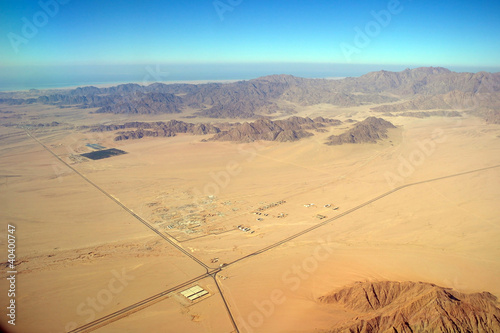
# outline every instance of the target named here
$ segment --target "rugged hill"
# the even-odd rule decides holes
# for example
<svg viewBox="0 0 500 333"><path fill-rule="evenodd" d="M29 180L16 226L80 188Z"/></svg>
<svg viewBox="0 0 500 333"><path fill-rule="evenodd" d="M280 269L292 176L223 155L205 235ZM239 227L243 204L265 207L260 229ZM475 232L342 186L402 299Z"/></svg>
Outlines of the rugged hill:
<svg viewBox="0 0 500 333"><path fill-rule="evenodd" d="M199 124L188 123L181 121L173 120L166 122L130 122L120 125L102 125L90 127L90 131L94 132L117 131L115 141L133 139L139 139L145 137L170 137L180 133L187 133L195 135L216 134L209 140L216 141L226 141L249 142L259 140L286 142L284 141L295 141L313 135L305 130L314 130L318 132L323 132L327 126L335 126L342 123L338 120L319 117L314 119L298 117L291 117L287 119L272 121L268 119L260 119L250 123L221 123L216 125L199 123Z"/></svg>
<svg viewBox="0 0 500 333"><path fill-rule="evenodd" d="M286 142L284 141L296 141L309 136L314 135L306 130L311 130L322 131L324 127L338 125L342 123L337 120L321 118L321 117L315 119L296 117L291 117L285 120L278 120L272 121L268 119L260 119L251 123L246 122L242 124L236 124L229 129L220 132L210 139L214 141L227 141L250 142L258 140Z"/></svg>
<svg viewBox="0 0 500 333"><path fill-rule="evenodd" d="M393 112L411 110L452 109L469 110L500 107L500 73L457 73L443 68L424 67L398 72L381 71L369 73L360 77L335 80L298 78L290 75L272 75L250 80L224 84L212 83L194 85L188 84L168 84L156 83L146 86L134 84L126 84L108 88L84 87L71 90L43 91L34 90L21 93L0 93L0 103L13 105L38 103L65 106L71 105L83 108L98 108L97 112L116 113L178 113L189 107L197 109L200 116L216 118L255 118L279 112L292 115L296 107L325 103L345 107L352 107L362 105L373 105L373 110L383 112Z"/></svg>
<svg viewBox="0 0 500 333"><path fill-rule="evenodd" d="M452 109L474 109L482 107L500 107L500 94L493 94L489 93L483 94L457 91L453 91L446 94L430 96L426 95L417 95L412 99L405 102L387 105L383 105L371 108L372 111L381 112L394 112L410 110Z"/></svg>
<svg viewBox="0 0 500 333"><path fill-rule="evenodd" d="M189 133L195 135L214 134L220 132L218 128L210 124L193 124L175 120L172 120L167 122L129 122L122 125L107 125L93 126L90 130L94 132L117 131L117 135L114 140L116 141L132 139L139 139L145 137L169 137L174 136L179 133ZM128 131L120 131L118 130L125 130L128 129Z"/></svg>
<svg viewBox="0 0 500 333"><path fill-rule="evenodd" d="M293 109L281 107L279 101L293 102L302 105L312 105L320 103L329 103L334 105L350 107L365 104L384 103L396 101L396 98L371 94L348 94L336 90L336 86L332 80L312 79L305 79L283 74L267 76L247 81L242 81L223 85L219 84L203 85L200 90L188 94L184 97L187 104L191 106L206 106L207 108L198 114L215 118L249 118L257 114L265 115L277 112L293 113Z"/></svg>
<svg viewBox="0 0 500 333"><path fill-rule="evenodd" d="M197 135L215 134L205 141L218 141L251 142L259 140L283 142L297 141L303 138L315 135L309 131L320 132L326 132L328 127L342 124L340 120L318 117L313 119L293 116L282 120L273 120L262 118L252 122L237 123L197 124L174 120L166 122L130 122L120 125L104 125L94 126L89 129L94 132L116 131L115 140L139 139L145 137L170 137L180 133L186 133ZM338 145L346 143L373 143L387 137L387 129L396 127L393 124L381 118L371 117L357 123L349 130L342 134L328 137L327 145Z"/></svg>
<svg viewBox="0 0 500 333"><path fill-rule="evenodd" d="M373 333L384 332L410 332L414 333L435 332L468 332L472 333L481 332L500 332L500 307L496 297L487 292L468 294L458 292L451 289L440 287L433 284L417 282L385 282L360 282L319 298L319 301L327 306L332 305L340 306L352 314L353 319L347 322L339 323L326 332L330 333L367 332Z"/></svg>
<svg viewBox="0 0 500 333"><path fill-rule="evenodd" d="M382 139L387 138L387 129L396 127L393 124L381 118L369 117L363 121L358 123L352 128L346 132L340 135L335 135L328 137L326 144L331 145L340 145L346 143L374 143Z"/></svg>
<svg viewBox="0 0 500 333"><path fill-rule="evenodd" d="M387 92L401 96L410 97L414 95L433 95L446 94L453 91L459 91L467 93L492 93L500 91L500 73L490 73L486 72L470 73L461 73L453 72L447 69L438 67L422 67L414 69L407 69L400 72L383 71L372 72L364 75L358 78L347 78L344 80L339 80L338 84L344 92L351 92L355 91L369 93L376 93Z"/></svg>
<svg viewBox="0 0 500 333"><path fill-rule="evenodd" d="M112 113L119 114L123 113L136 114L147 114L170 113L180 113L183 105L182 99L173 94L153 92L151 93L143 93L139 91L135 91L120 98L115 98L111 101L107 103L96 111L98 113Z"/></svg>

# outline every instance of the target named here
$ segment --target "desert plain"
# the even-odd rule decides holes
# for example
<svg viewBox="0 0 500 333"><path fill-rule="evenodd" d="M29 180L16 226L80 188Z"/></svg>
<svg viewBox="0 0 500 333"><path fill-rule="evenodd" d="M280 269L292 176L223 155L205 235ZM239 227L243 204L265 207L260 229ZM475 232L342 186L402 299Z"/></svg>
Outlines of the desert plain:
<svg viewBox="0 0 500 333"><path fill-rule="evenodd" d="M461 117L384 117L397 127L389 130L386 138L375 143L324 145L328 136L341 133L353 126L349 119L360 121L376 114L367 106L345 108L324 104L303 107L293 116L335 118L344 123L295 142L223 142L206 140L212 135L179 134L173 137L146 137L139 140L115 141L113 132L92 132L82 128L96 124L180 119L178 114L150 115L115 115L91 113L84 109L37 105L2 105L3 116L0 137L0 201L2 265L0 293L7 294L7 223L16 226L16 326L8 326L9 332L237 332L325 332L337 322L353 320L357 313L319 302L317 298L358 281L405 281L426 282L465 293L488 292L500 298L500 126L464 112ZM98 160L77 157L94 150L87 143L121 150L127 153ZM198 285L208 293L192 301L180 293ZM234 121L199 117L188 119L194 123ZM36 127L28 124L56 122L59 126ZM1 309L8 307L8 298L2 297ZM4 326L9 319L2 312L1 322Z"/></svg>

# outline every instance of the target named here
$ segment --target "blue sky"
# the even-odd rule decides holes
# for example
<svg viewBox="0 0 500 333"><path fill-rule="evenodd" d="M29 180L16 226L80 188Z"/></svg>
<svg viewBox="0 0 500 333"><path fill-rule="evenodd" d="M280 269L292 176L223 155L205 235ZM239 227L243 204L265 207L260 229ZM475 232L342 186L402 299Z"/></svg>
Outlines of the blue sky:
<svg viewBox="0 0 500 333"><path fill-rule="evenodd" d="M102 72L103 65L121 71L127 66L163 65L175 72L177 66L210 64L215 71L218 66L237 68L242 71L248 64L297 64L297 67L334 64L362 68L357 65L379 65L379 69L422 66L441 66L455 69L483 69L498 70L500 66L500 1L456 1L396 0L385 1L289 0L192 0L188 1L82 0L0 0L0 66L6 76L16 72L27 76L27 70L36 67L39 73L46 69L61 66L78 71L77 67L98 69ZM381 25L372 13L385 13L384 20ZM29 30L29 25L34 25L37 31ZM39 4L44 2L49 13Z"/></svg>

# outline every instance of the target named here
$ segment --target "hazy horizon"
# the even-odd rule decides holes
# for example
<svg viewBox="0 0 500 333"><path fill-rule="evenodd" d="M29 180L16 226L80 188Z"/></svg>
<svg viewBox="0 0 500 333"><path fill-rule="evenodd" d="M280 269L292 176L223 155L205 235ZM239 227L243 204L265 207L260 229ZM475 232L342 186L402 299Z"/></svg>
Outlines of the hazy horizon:
<svg viewBox="0 0 500 333"><path fill-rule="evenodd" d="M306 77L359 76L368 72L385 69L396 71L423 66L445 67L455 71L500 71L500 45L498 13L500 9L499 2L485 1L480 3L443 1L439 2L402 0L372 1L360 3L316 1L312 4L299 1L195 1L184 3L124 1L119 6L92 0L81 2L67 0L21 1L2 1L0 15L0 28L4 34L0 41L0 91L109 83L196 80L248 79L266 75L282 73Z"/></svg>
<svg viewBox="0 0 500 333"><path fill-rule="evenodd" d="M133 83L145 85L156 82L201 81L246 80L268 75L279 74L287 74L300 77L311 78L357 77L373 71L385 70L392 71L401 71L407 68L413 69L421 66L384 65L322 64L290 64L263 63L259 64L192 64L128 65L49 66L34 66L26 67L22 73L9 68L0 68L3 74L0 78L0 91L16 91L34 89L40 89L63 88L79 86ZM500 71L500 68L486 67L465 67L453 66L447 68L456 72L478 72L482 71L493 72Z"/></svg>

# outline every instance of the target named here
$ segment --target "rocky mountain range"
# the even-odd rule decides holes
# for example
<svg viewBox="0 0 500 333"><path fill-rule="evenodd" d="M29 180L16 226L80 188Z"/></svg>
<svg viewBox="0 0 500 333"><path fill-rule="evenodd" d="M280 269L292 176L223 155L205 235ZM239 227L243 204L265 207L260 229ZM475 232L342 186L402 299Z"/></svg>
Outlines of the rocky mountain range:
<svg viewBox="0 0 500 333"><path fill-rule="evenodd" d="M495 296L487 292L468 294L463 293L447 288L440 287L430 283L414 282L399 282L384 281L380 282L359 282L319 298L319 302L327 306L339 306L352 315L351 321L339 323L323 333L348 333L352 332L367 333L397 332L402 333L451 332L468 332L472 333L487 332L500 332L500 304Z"/></svg>
<svg viewBox="0 0 500 333"><path fill-rule="evenodd" d="M236 124L227 130L221 131L209 140L216 141L226 141L249 142L260 140L269 141L277 141L282 142L299 140L305 137L314 135L306 130L325 131L324 127L340 125L343 122L333 119L327 119L320 117L314 119L297 117L291 117L285 120L277 120L273 121L268 119L260 119L251 123L246 122L242 124Z"/></svg>
<svg viewBox="0 0 500 333"><path fill-rule="evenodd" d="M393 124L381 118L369 117L366 119L358 123L353 127L344 133L339 135L335 135L328 137L327 145L337 145L353 143L374 143L382 139L387 138L387 129L396 127Z"/></svg>
<svg viewBox="0 0 500 333"><path fill-rule="evenodd" d="M89 129L94 132L118 131L114 140L117 141L132 139L140 139L144 137L171 137L181 133L187 133L195 135L215 134L220 132L220 129L210 124L196 124L183 122L183 121L172 120L167 122L129 122L122 125L104 125L94 126Z"/></svg>
<svg viewBox="0 0 500 333"><path fill-rule="evenodd" d="M208 124L200 123L195 124L174 120L166 122L129 122L122 125L103 125L81 128L88 129L93 132L99 132L116 131L115 141L134 139L140 139L146 137L171 137L183 133L198 135L215 134L210 138L202 141L210 141L252 142L258 140L284 142L297 141L306 137L312 136L316 133L327 132L329 127L341 125L341 121L334 119L319 117L313 119L306 117L298 117L295 116L280 120L271 120L267 118L262 118L252 122L245 122ZM387 137L387 128L396 128L393 124L381 118L371 117L357 123L350 129L341 135L328 137L326 144L331 145L337 145L347 143L373 143Z"/></svg>
<svg viewBox="0 0 500 333"><path fill-rule="evenodd" d="M189 108L195 108L200 116L215 118L255 118L276 113L293 114L297 107L326 103L337 106L352 107L363 105L373 105L372 110L380 112L397 112L411 110L476 110L481 108L486 112L500 108L500 73L456 73L444 68L424 67L398 72L381 71L369 73L359 77L336 80L299 78L289 75L272 75L250 80L224 84L218 83L196 84L170 84L156 83L146 86L127 84L107 88L83 87L70 90L50 91L48 95L41 91L34 90L23 93L0 93L0 103L14 105L39 103L84 108L95 108L97 113L135 113L142 114L179 113Z"/></svg>
<svg viewBox="0 0 500 333"><path fill-rule="evenodd" d="M186 133L196 135L216 134L209 141L225 141L248 142L259 140L286 142L284 141L296 141L314 134L305 130L313 130L319 132L325 131L325 127L340 125L342 121L320 117L314 119L298 117L291 117L284 120L259 119L253 122L235 123L219 123L215 125L202 123L196 124L173 120L166 122L129 122L122 125L103 125L81 128L82 129L89 129L93 132L99 132L116 131L115 141L134 139L139 139L145 137L171 137L181 133Z"/></svg>

